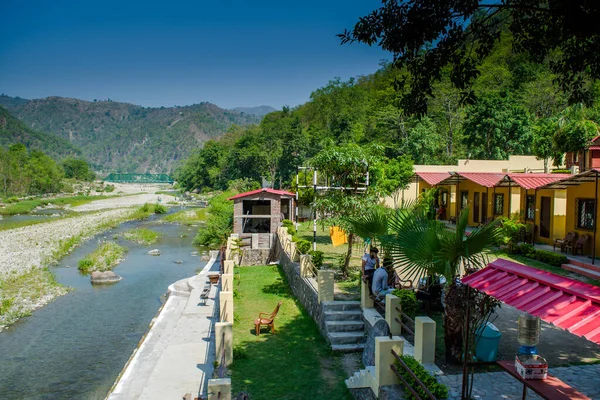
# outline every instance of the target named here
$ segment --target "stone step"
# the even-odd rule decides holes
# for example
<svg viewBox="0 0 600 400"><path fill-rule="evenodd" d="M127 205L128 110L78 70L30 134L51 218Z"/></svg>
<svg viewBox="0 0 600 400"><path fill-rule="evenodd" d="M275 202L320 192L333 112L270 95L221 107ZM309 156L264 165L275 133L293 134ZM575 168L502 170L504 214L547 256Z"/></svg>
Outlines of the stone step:
<svg viewBox="0 0 600 400"><path fill-rule="evenodd" d="M324 321L362 321L362 311L324 311Z"/></svg>
<svg viewBox="0 0 600 400"><path fill-rule="evenodd" d="M359 343L357 344L350 344L332 345L331 347L333 352L334 351L347 353L350 352L362 352L364 349L364 343Z"/></svg>
<svg viewBox="0 0 600 400"><path fill-rule="evenodd" d="M321 303L324 311L356 311L361 309L360 301L329 301Z"/></svg>
<svg viewBox="0 0 600 400"><path fill-rule="evenodd" d="M600 280L600 272L596 271L583 267L571 264L563 264L561 268L593 279Z"/></svg>
<svg viewBox="0 0 600 400"><path fill-rule="evenodd" d="M574 259L568 258L568 264L574 265L580 267L581 267L598 272L600 272L600 265L595 264L591 264L591 260L590 258L590 262L584 262Z"/></svg>
<svg viewBox="0 0 600 400"><path fill-rule="evenodd" d="M327 334L328 338L332 345L349 344L354 344L363 343L365 339L364 333L361 331L356 331L354 332L332 332Z"/></svg>
<svg viewBox="0 0 600 400"><path fill-rule="evenodd" d="M326 332L340 332L363 331L364 327L364 323L361 321L325 321Z"/></svg>
<svg viewBox="0 0 600 400"><path fill-rule="evenodd" d="M371 366L356 372L349 378L345 380L346 385L349 389L353 389L366 388L371 387L371 385L374 381L375 377L375 367Z"/></svg>

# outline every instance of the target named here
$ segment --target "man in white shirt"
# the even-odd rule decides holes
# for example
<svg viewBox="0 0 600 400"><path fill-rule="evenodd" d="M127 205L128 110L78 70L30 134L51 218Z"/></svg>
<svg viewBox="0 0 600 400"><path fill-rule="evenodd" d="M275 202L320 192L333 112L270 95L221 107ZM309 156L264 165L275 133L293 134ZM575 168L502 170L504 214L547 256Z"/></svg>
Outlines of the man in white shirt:
<svg viewBox="0 0 600 400"><path fill-rule="evenodd" d="M379 300L383 298L384 303L386 294L392 293L394 289L393 288L389 288L388 283L388 274L385 267L380 267L374 272L372 286L372 291Z"/></svg>
<svg viewBox="0 0 600 400"><path fill-rule="evenodd" d="M369 290L370 294L373 295L372 288L372 282L374 273L376 268L380 266L378 255L378 249L372 246L369 253L365 253L362 258L362 277L363 281L367 283Z"/></svg>

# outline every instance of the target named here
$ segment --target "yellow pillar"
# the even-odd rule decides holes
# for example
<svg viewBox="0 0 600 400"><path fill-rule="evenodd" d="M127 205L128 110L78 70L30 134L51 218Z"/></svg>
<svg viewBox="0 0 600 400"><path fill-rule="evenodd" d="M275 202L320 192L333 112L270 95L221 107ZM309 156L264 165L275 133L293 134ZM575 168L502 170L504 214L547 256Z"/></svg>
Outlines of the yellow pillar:
<svg viewBox="0 0 600 400"><path fill-rule="evenodd" d="M210 379L208 382L208 400L231 400L231 378L224 378L222 379Z"/></svg>
<svg viewBox="0 0 600 400"><path fill-rule="evenodd" d="M301 277L306 277L312 275L312 273L310 269L311 258L313 258L309 255L300 255L300 273Z"/></svg>
<svg viewBox="0 0 600 400"><path fill-rule="evenodd" d="M235 263L231 260L226 260L228 261L224 261L224 269L223 273L226 274L233 274L234 270Z"/></svg>
<svg viewBox="0 0 600 400"><path fill-rule="evenodd" d="M319 303L326 301L334 301L334 271L330 270L319 270L317 279L318 285L318 297Z"/></svg>
<svg viewBox="0 0 600 400"><path fill-rule="evenodd" d="M221 277L221 291L224 292L233 291L233 274L222 274Z"/></svg>
<svg viewBox="0 0 600 400"><path fill-rule="evenodd" d="M361 305L362 309L373 308L374 308L374 303L373 299L370 298L370 294L368 286L368 284L361 279Z"/></svg>
<svg viewBox="0 0 600 400"><path fill-rule="evenodd" d="M290 242L290 251L289 256L290 254L290 259L292 262L296 260L296 243L294 242Z"/></svg>
<svg viewBox="0 0 600 400"><path fill-rule="evenodd" d="M428 317L416 317L415 320L414 354L415 359L424 364L435 363L435 352L436 330L436 325L435 321Z"/></svg>
<svg viewBox="0 0 600 400"><path fill-rule="evenodd" d="M223 356L223 350L225 353L224 357L225 365L226 366L230 365L233 361L233 323L229 322L216 322L215 325L215 341L216 361L221 364Z"/></svg>
<svg viewBox="0 0 600 400"><path fill-rule="evenodd" d="M396 308L400 309L400 299L396 296L391 294L387 294L386 297L385 318L388 325L390 329L390 334L394 336L401 336L401 324L395 319L401 320L400 312L397 311Z"/></svg>
<svg viewBox="0 0 600 400"><path fill-rule="evenodd" d="M224 322L229 322L233 323L233 314L234 310L233 303L233 291L220 291L220 298L219 302L220 306L220 320Z"/></svg>
<svg viewBox="0 0 600 400"><path fill-rule="evenodd" d="M375 379L379 387L398 384L398 379L394 372L390 367L390 365L394 364L396 359L391 352L393 349L400 357L403 353L404 339L398 336L393 336L391 339L389 336L375 337ZM375 393L379 393L378 389Z"/></svg>

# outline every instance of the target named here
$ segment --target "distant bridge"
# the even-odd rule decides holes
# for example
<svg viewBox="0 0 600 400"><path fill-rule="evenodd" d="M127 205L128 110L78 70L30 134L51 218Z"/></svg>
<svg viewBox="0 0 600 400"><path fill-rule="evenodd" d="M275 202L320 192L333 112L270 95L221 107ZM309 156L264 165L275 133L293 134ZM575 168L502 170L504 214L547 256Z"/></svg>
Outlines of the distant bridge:
<svg viewBox="0 0 600 400"><path fill-rule="evenodd" d="M119 183L140 183L144 184L149 183L165 183L172 184L174 181L169 175L165 174L153 174L117 173L110 173L104 180L108 182Z"/></svg>

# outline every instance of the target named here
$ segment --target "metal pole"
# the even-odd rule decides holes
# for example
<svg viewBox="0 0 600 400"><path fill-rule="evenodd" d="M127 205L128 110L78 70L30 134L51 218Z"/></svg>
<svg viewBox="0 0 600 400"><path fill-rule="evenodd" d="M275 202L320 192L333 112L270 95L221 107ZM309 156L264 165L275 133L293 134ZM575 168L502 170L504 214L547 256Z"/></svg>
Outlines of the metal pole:
<svg viewBox="0 0 600 400"><path fill-rule="evenodd" d="M535 236L536 228L535 230L536 225L536 221L537 215L536 211L537 203L537 187L534 191L534 202L533 217L534 225L532 237L532 245L534 248L535 244ZM540 220L540 224L541 226L541 222Z"/></svg>
<svg viewBox="0 0 600 400"><path fill-rule="evenodd" d="M458 203L462 201L462 197L460 193L460 181L458 175L457 175L456 194L456 217L458 220L459 212L462 210L461 205Z"/></svg>
<svg viewBox="0 0 600 400"><path fill-rule="evenodd" d="M313 231L313 251L317 250L316 238L317 232L317 213L316 208L314 208L314 212ZM316 199L317 191L317 172L316 167L313 171L313 187L315 199Z"/></svg>
<svg viewBox="0 0 600 400"><path fill-rule="evenodd" d="M486 186L486 200L487 204L485 204L485 211L486 209L485 215L485 219L484 224L486 224L490 221L488 221L489 210L489 187Z"/></svg>
<svg viewBox="0 0 600 400"><path fill-rule="evenodd" d="M469 347L469 341L470 329L469 331L470 310L471 306L470 301L470 286L467 285L467 305L466 320L465 333L466 337L465 342L465 347L463 350L463 368L462 391L461 400L465 400L468 399L468 390L469 386L468 377L468 371Z"/></svg>
<svg viewBox="0 0 600 400"><path fill-rule="evenodd" d="M496 211L495 207L496 203L496 196L495 185L493 188L493 199L492 204L493 210L492 214L494 218L496 215Z"/></svg>
<svg viewBox="0 0 600 400"><path fill-rule="evenodd" d="M298 211L299 205L298 207L299 201L299 168L297 168L296 185L297 185L296 190L296 194L295 198L296 202L295 207L295 221L296 231L298 228Z"/></svg>
<svg viewBox="0 0 600 400"><path fill-rule="evenodd" d="M593 237L592 256L592 265L596 264L595 263L596 245L596 232L597 220L598 198L598 171L595 171L595 196L594 217Z"/></svg>
<svg viewBox="0 0 600 400"><path fill-rule="evenodd" d="M509 177L509 182L508 199L508 218L511 218L511 206L512 202L511 189L511 182Z"/></svg>

